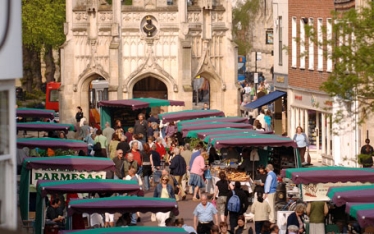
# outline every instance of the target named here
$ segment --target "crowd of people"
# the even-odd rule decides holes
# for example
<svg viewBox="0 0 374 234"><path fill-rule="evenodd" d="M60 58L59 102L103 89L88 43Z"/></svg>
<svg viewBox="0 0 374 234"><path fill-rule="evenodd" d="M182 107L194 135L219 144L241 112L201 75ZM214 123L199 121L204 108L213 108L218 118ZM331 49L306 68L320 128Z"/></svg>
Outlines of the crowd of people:
<svg viewBox="0 0 374 234"><path fill-rule="evenodd" d="M265 80L258 84L257 90L252 83L246 82L242 83L243 89L242 87L241 94L242 92L240 107L241 113L243 117L247 117L249 119L249 123L253 125L254 130L259 131L273 131L274 127L273 116L273 111L272 113L273 108L272 104L270 104L261 108L257 108L251 109L245 106L248 104L255 101L259 98L267 94L271 91L271 87L268 82Z"/></svg>

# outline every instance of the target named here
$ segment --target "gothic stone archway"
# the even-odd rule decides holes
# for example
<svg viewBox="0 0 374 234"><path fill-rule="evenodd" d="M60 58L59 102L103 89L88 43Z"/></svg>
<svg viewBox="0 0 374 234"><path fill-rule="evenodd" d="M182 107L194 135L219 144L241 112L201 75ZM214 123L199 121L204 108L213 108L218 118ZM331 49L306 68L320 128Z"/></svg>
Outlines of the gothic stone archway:
<svg viewBox="0 0 374 234"><path fill-rule="evenodd" d="M148 76L138 81L134 84L133 89L133 98L148 97L158 98L163 99L167 99L168 97L168 90L166 84L162 81L161 80L151 76Z"/></svg>

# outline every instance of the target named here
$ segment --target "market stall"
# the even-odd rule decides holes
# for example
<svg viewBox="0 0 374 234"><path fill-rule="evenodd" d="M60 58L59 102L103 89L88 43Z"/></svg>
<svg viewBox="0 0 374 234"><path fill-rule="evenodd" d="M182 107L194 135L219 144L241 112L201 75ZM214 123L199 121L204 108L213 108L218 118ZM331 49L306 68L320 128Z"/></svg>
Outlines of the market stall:
<svg viewBox="0 0 374 234"><path fill-rule="evenodd" d="M17 148L20 148L27 147L31 149L37 148L42 149L58 149L71 150L78 151L82 150L83 152L87 153L88 149L87 143L83 141L79 140L68 139L54 138L49 138L46 137L42 138L18 138L17 141Z"/></svg>
<svg viewBox="0 0 374 234"><path fill-rule="evenodd" d="M224 122L220 122L210 121L212 122L197 124L191 124L182 126L178 131L181 132L183 137L186 137L189 131L195 130L208 129L227 128L232 128L249 129L253 130L253 126L249 124L245 123L236 123Z"/></svg>
<svg viewBox="0 0 374 234"><path fill-rule="evenodd" d="M352 203L362 202L363 203L374 203L374 185L362 185L358 186L350 186L334 187L330 187L328 190L327 195L336 206L342 206L349 202Z"/></svg>
<svg viewBox="0 0 374 234"><path fill-rule="evenodd" d="M38 180L68 180L91 179L105 179L107 171L114 171L115 167L113 161L107 158L99 158L76 156L58 156L54 157L35 157L25 158L22 164L22 168L19 191L19 199L21 216L22 220L29 220L30 192L34 200L36 200L36 185ZM34 206L32 210L36 210Z"/></svg>
<svg viewBox="0 0 374 234"><path fill-rule="evenodd" d="M362 193L362 201L370 201L370 195L364 195L370 193L364 190L370 190L371 184L374 180L374 170L370 168L356 168L332 166L327 166L325 167L295 168L293 168L282 170L281 175L286 179L290 180L290 182L299 186L300 196L304 202L321 201L330 201L331 197L336 203L337 207L344 205L345 199L354 201L361 200L360 196ZM337 227L334 223L329 221L325 228L328 229L337 229ZM346 195L343 194L345 190Z"/></svg>
<svg viewBox="0 0 374 234"><path fill-rule="evenodd" d="M169 112L162 114L159 115L160 120L161 120L165 123L175 121L190 120L199 118L212 117L224 117L225 115L223 111L215 110L186 110L182 111L174 112Z"/></svg>
<svg viewBox="0 0 374 234"><path fill-rule="evenodd" d="M117 196L113 197L100 198L84 199L79 199L71 200L68 207L68 215L70 216L76 213L86 213L90 214L95 213L113 213L120 212L118 213L128 212L132 213L137 212L143 212L141 213L152 212L154 213L159 212L167 212L172 211L176 216L179 214L178 205L175 199L167 198L141 197L133 196Z"/></svg>
<svg viewBox="0 0 374 234"><path fill-rule="evenodd" d="M295 142L289 138L268 134L263 134L253 131L253 132L235 135L236 134L223 135L219 134L210 136L205 139L205 142L209 143L214 147L221 150L221 154L223 149L238 147L246 147L249 154L254 150L257 156L246 157L242 159L242 162L231 160L233 159L216 162L212 165L213 176L213 180L217 180L217 175L220 170L226 170L229 177L232 176L232 181L239 181L243 183L249 183L249 178L248 174L254 175L255 168L260 164L265 165L270 163L273 164L275 173L279 173L281 169L291 167L300 167L300 159L299 161ZM249 167L247 171L237 170L238 165L242 165L246 163ZM250 184L243 184L248 186Z"/></svg>
<svg viewBox="0 0 374 234"><path fill-rule="evenodd" d="M166 106L183 106L186 104L182 101L168 100L164 99L150 98L133 98L135 99L114 100L106 101L102 101L99 103L100 109L100 118L101 128L104 129L106 122L112 123L112 126L114 126L114 120L120 120L123 127L134 126L137 116L139 112L134 111L148 108Z"/></svg>
<svg viewBox="0 0 374 234"><path fill-rule="evenodd" d="M147 227L141 226L137 227L129 226L124 226L126 227L105 228L101 228L86 230L81 230L63 231L59 233L64 234L71 234L69 233L76 234L106 234L110 233L113 234L117 233L136 234L143 234L141 233L148 234L150 233L155 234L176 234L187 233L183 228L173 227Z"/></svg>
<svg viewBox="0 0 374 234"><path fill-rule="evenodd" d="M70 124L55 123L47 122L20 122L22 123L17 123L17 130L34 131L43 131L47 132L52 131L63 131L66 133L69 131L74 131L75 129L74 125Z"/></svg>
<svg viewBox="0 0 374 234"><path fill-rule="evenodd" d="M91 179L87 179L83 180L62 180L50 181L38 180L36 188L37 192L36 203L35 233L43 233L42 231L45 225L45 219L44 215L45 205L44 199L48 194L65 193L100 193L104 192L121 193L133 193L138 191L141 189L136 181L121 180Z"/></svg>
<svg viewBox="0 0 374 234"><path fill-rule="evenodd" d="M54 110L41 109L33 108L17 108L16 111L16 115L17 117L26 118L30 117L31 118L44 118L53 119L55 115L56 114Z"/></svg>
<svg viewBox="0 0 374 234"><path fill-rule="evenodd" d="M374 226L374 203L352 203L348 202L347 204L346 202L346 213L348 214L352 217L356 219L362 229L370 226Z"/></svg>
<svg viewBox="0 0 374 234"><path fill-rule="evenodd" d="M188 131L186 137L191 138L195 138L204 139L207 134L211 133L213 134L217 132L219 134L224 133L229 134L237 132L243 132L243 129L237 128L217 128L215 129L208 129L194 130Z"/></svg>
<svg viewBox="0 0 374 234"><path fill-rule="evenodd" d="M176 123L179 132L180 131L181 131L183 126L193 124L200 124L212 122L219 122L224 123L222 122L237 123L248 123L248 119L244 117L217 117L216 116L212 117L202 118L190 120L183 120Z"/></svg>

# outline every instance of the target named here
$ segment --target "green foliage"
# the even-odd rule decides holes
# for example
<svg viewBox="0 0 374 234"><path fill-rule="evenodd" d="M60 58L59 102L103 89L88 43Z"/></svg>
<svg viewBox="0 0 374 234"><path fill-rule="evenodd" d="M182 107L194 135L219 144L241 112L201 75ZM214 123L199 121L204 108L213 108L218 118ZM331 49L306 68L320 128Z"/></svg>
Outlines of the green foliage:
<svg viewBox="0 0 374 234"><path fill-rule="evenodd" d="M232 12L233 18L232 23L233 21L233 29L234 41L238 46L238 54L246 55L250 50L251 46L248 42L248 39L245 32L248 32L250 23L253 19L255 15L259 8L259 0L246 0L243 2L239 2L236 7L233 8ZM238 28L239 24L241 27Z"/></svg>
<svg viewBox="0 0 374 234"><path fill-rule="evenodd" d="M318 42L318 36L316 30L308 26L306 31L314 43L324 48L324 56L331 59L333 64L333 68L327 80L322 84L321 89L332 97L337 97L337 101L347 110L341 112L335 117L337 122L355 114L359 114L358 124L364 122L374 112L374 42L373 38L374 32L373 22L374 16L374 1L369 1L367 7L358 9L353 9L342 13L332 12L332 18L333 25L331 34L333 39L326 41L327 30L325 26L323 29L324 39L323 43Z"/></svg>
<svg viewBox="0 0 374 234"><path fill-rule="evenodd" d="M197 146L199 142L200 142L202 141L198 138L187 138L186 137L185 142L190 144L191 148L192 149L193 149ZM207 148L207 143L203 142L205 148Z"/></svg>
<svg viewBox="0 0 374 234"><path fill-rule="evenodd" d="M45 45L50 45L55 48L61 45L64 41L65 37L63 29L63 25L65 21L65 0L22 0L22 22L23 40L23 44L32 48L41 49Z"/></svg>
<svg viewBox="0 0 374 234"><path fill-rule="evenodd" d="M58 156L72 155L76 155L77 153L76 151L69 149L70 150L58 149L53 150L55 151L55 155Z"/></svg>
<svg viewBox="0 0 374 234"><path fill-rule="evenodd" d="M31 92L26 92L26 94L25 99L28 100L33 100L37 102L38 102L38 100L44 101L45 97L45 94L40 90L36 89Z"/></svg>

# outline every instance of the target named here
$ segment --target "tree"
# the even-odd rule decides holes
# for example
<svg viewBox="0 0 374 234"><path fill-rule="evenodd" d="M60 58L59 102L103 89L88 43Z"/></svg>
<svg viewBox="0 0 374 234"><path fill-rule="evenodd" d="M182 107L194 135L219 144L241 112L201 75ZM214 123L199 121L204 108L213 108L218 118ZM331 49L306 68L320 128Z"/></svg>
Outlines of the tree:
<svg viewBox="0 0 374 234"><path fill-rule="evenodd" d="M373 113L374 109L374 39L373 41L374 31L373 23L374 15L374 4L372 0L367 6L358 10L354 9L344 12L333 12L331 32L327 27L323 30L325 39L332 38L321 43L318 39L316 30L307 29L310 36L315 43L324 48L326 58L332 59L333 68L327 80L322 84L321 89L346 107L344 111L339 111L335 117L335 121L339 121L353 115L359 114L360 118L357 123L363 123ZM356 108L355 102L359 104ZM332 35L327 38L326 35Z"/></svg>
<svg viewBox="0 0 374 234"><path fill-rule="evenodd" d="M238 46L238 54L245 55L250 51L251 47L248 36L247 32L249 31L250 22L254 17L256 13L259 8L259 0L244 0L244 2L238 1L236 6L234 7L232 12L233 16L233 29L234 41Z"/></svg>
<svg viewBox="0 0 374 234"><path fill-rule="evenodd" d="M34 89L40 89L41 81L41 51L45 50L44 54L47 68L47 81L51 81L54 76L55 67L52 55L52 49L56 49L64 42L65 38L63 27L65 20L65 0L22 0L22 20L23 42L23 52L24 76L22 82L28 92L32 91Z"/></svg>

